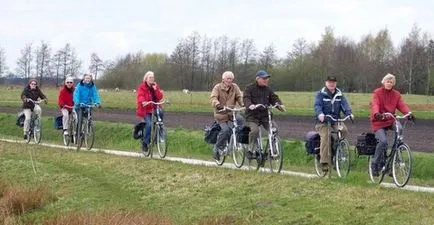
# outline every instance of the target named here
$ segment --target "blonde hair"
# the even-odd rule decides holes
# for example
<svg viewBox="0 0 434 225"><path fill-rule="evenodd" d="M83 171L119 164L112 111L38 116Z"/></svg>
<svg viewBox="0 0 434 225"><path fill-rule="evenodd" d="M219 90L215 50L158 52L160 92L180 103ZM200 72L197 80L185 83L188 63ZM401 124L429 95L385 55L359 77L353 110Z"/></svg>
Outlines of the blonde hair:
<svg viewBox="0 0 434 225"><path fill-rule="evenodd" d="M143 82L144 80L145 82L150 75L154 75L154 72L150 71L146 72L143 78Z"/></svg>
<svg viewBox="0 0 434 225"><path fill-rule="evenodd" d="M234 79L234 75L233 72L229 71L225 71L222 75L222 79L229 78L230 78Z"/></svg>
<svg viewBox="0 0 434 225"><path fill-rule="evenodd" d="M86 76L90 76L91 80L93 80L93 78L92 73L88 72L86 72L85 74L84 72L83 78L82 78L83 80Z"/></svg>
<svg viewBox="0 0 434 225"><path fill-rule="evenodd" d="M391 80L393 85L397 84L396 83L396 79L394 75L389 73L388 74L384 76L381 82L383 84L384 84L386 80Z"/></svg>

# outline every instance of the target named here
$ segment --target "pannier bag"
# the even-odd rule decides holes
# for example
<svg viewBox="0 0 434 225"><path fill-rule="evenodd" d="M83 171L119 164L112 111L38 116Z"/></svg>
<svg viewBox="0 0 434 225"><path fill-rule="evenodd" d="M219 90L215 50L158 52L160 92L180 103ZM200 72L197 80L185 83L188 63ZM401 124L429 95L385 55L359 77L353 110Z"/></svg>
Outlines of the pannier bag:
<svg viewBox="0 0 434 225"><path fill-rule="evenodd" d="M204 137L205 142L206 142L209 144L215 144L217 141L217 137L221 129L220 125L215 121L209 126L206 126L204 129L205 132Z"/></svg>
<svg viewBox="0 0 434 225"><path fill-rule="evenodd" d="M246 126L238 126L237 129L237 142L244 144L248 144L249 143L249 139L250 127Z"/></svg>
<svg viewBox="0 0 434 225"><path fill-rule="evenodd" d="M24 126L25 115L23 111L22 111L18 113L16 123L17 126L22 127Z"/></svg>
<svg viewBox="0 0 434 225"><path fill-rule="evenodd" d="M318 132L314 131L310 131L306 134L305 141L305 149L308 154L319 154L320 152L320 136Z"/></svg>
<svg viewBox="0 0 434 225"><path fill-rule="evenodd" d="M58 130L62 130L63 128L63 115L58 115L60 116L56 116L54 119L54 128Z"/></svg>
<svg viewBox="0 0 434 225"><path fill-rule="evenodd" d="M141 122L137 123L134 127L133 132L133 138L136 139L140 139L142 138L144 134L143 134L145 126L145 122Z"/></svg>
<svg viewBox="0 0 434 225"><path fill-rule="evenodd" d="M366 133L362 133L362 134L357 136L357 139L356 148L359 155L374 155L375 153L376 146L378 142L378 141L376 138L374 133L368 133L370 132Z"/></svg>

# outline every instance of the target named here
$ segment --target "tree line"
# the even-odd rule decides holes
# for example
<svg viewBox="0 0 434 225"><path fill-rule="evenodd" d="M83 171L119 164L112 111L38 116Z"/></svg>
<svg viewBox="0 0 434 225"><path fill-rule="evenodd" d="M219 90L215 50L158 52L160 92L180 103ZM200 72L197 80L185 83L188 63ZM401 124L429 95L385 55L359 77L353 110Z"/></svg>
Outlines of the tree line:
<svg viewBox="0 0 434 225"><path fill-rule="evenodd" d="M151 70L155 72L157 80L165 90L210 90L216 83L221 81L221 74L228 69L235 73L235 82L242 87L254 81L256 69L265 69L272 75L271 84L274 89L281 91L313 91L323 87L325 76L332 75L337 77L339 87L347 92L370 92L380 85L381 78L388 73L397 75L397 88L404 93L433 95L434 90L433 55L434 43L429 33L421 29L415 24L405 38L395 46L387 28L380 30L376 33L363 35L357 42L345 36L336 36L332 27L325 28L318 42L308 42L304 37L288 44L287 56L279 57L275 46L271 43L260 51L256 46L254 40L250 38L242 40L224 35L214 38L194 32L187 37L179 39L171 53L149 53L141 51L130 53L111 61L102 61L96 53L92 54L89 70L99 77L98 82L102 88L134 89L142 79L145 72ZM42 41L35 49L29 43L21 52L21 56L17 61L17 74L23 77L55 77L63 79L67 76L77 76L81 68L81 60L77 59L74 48L67 44L53 55L48 44ZM5 56L4 49L0 48L0 73L5 70L4 61Z"/></svg>

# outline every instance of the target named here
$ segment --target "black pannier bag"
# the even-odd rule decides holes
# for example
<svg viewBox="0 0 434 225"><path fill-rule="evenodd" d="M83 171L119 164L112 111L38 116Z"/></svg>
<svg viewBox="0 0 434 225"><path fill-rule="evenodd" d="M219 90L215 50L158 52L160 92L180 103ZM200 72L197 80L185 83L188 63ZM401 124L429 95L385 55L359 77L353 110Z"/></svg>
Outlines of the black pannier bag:
<svg viewBox="0 0 434 225"><path fill-rule="evenodd" d="M319 154L320 152L320 136L318 132L314 131L310 131L306 134L305 141L305 149L308 154Z"/></svg>
<svg viewBox="0 0 434 225"><path fill-rule="evenodd" d="M221 129L220 125L215 121L209 126L206 126L204 129L205 132L204 137L205 142L206 142L209 144L215 144L217 141L217 137Z"/></svg>
<svg viewBox="0 0 434 225"><path fill-rule="evenodd" d="M145 135L143 134L146 123L144 122L139 122L134 126L133 131L133 138L136 139L140 139Z"/></svg>
<svg viewBox="0 0 434 225"><path fill-rule="evenodd" d="M374 133L368 133L370 132L366 133L362 133L362 134L357 136L357 139L356 148L359 155L374 155L375 153L376 146L378 142L378 141L376 138Z"/></svg>
<svg viewBox="0 0 434 225"><path fill-rule="evenodd" d="M249 139L250 127L246 126L238 126L237 129L237 142L244 144L249 144Z"/></svg>

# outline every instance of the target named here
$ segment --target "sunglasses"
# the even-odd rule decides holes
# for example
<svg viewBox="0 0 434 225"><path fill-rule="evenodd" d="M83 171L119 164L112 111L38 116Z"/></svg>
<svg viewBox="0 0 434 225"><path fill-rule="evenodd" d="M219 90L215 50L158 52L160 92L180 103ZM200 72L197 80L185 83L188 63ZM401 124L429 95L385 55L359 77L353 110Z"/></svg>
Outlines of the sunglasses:
<svg viewBox="0 0 434 225"><path fill-rule="evenodd" d="M68 84L72 84L74 82L65 82Z"/></svg>

